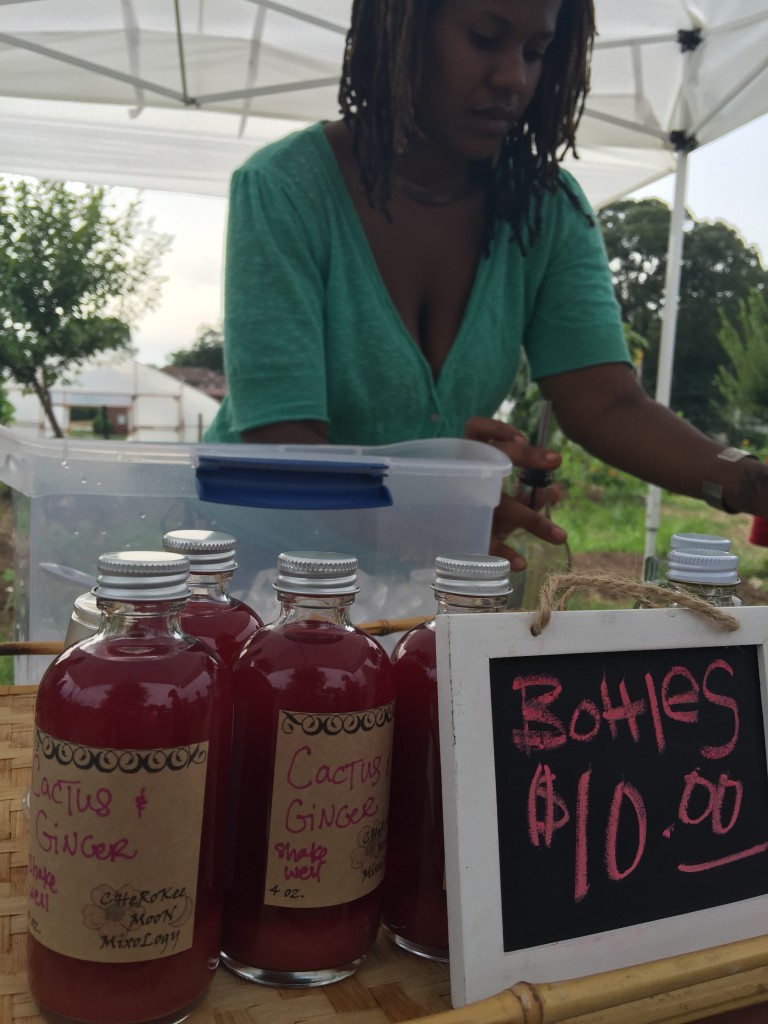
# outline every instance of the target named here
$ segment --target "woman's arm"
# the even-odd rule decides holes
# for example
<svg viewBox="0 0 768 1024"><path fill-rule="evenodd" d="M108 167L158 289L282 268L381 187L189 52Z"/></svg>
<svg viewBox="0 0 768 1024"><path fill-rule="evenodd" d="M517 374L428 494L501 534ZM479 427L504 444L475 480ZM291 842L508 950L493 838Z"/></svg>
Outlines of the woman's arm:
<svg viewBox="0 0 768 1024"><path fill-rule="evenodd" d="M250 429L241 433L242 440L246 443L281 444L328 444L327 433L327 426L324 421L306 420L280 422Z"/></svg>
<svg viewBox="0 0 768 1024"><path fill-rule="evenodd" d="M632 369L624 364L610 363L543 378L538 382L542 394L551 400L559 424L568 437L605 462L657 486L694 497L703 497L702 487L705 481L721 487L724 505L731 511L768 515L768 468L755 459L728 462L717 457L726 446L709 438L666 407L650 398L640 385Z"/></svg>
<svg viewBox="0 0 768 1024"><path fill-rule="evenodd" d="M322 243L322 216L302 189L287 172L285 152L273 146L257 154L233 174L230 188L225 261L224 311L224 354L229 393L226 400L226 429L245 440L279 443L288 441L282 428L280 435L251 435L251 430L269 430L284 423L324 427L326 408L326 375L323 315L325 296ZM307 132L298 134L292 145L304 167L311 138ZM295 443L322 441L325 437L293 437Z"/></svg>

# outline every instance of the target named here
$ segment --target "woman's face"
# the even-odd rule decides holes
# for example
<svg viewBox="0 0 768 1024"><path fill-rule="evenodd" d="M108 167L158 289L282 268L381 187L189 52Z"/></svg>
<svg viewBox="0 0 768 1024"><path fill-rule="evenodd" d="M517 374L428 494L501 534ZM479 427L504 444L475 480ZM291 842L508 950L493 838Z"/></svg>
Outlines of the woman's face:
<svg viewBox="0 0 768 1024"><path fill-rule="evenodd" d="M497 154L506 135L528 106L538 85L545 53L555 34L561 0L441 0L429 26L424 45L422 81L416 97L417 124L431 144L449 154L473 161L491 159Z"/></svg>

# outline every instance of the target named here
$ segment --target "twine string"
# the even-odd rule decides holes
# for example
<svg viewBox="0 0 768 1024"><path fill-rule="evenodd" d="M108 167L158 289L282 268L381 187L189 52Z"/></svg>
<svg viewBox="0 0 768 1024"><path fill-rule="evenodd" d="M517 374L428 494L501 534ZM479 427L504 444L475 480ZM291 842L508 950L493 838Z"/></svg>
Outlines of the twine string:
<svg viewBox="0 0 768 1024"><path fill-rule="evenodd" d="M666 588L653 584L607 574L579 573L555 573L546 577L540 590L539 607L530 629L532 636L539 636L550 622L552 611L565 610L571 597L583 589L597 589L611 596L632 599L644 608L667 608L671 606L681 606L702 615L718 628L732 633L740 628L739 620L731 614L701 598L682 592L673 592Z"/></svg>

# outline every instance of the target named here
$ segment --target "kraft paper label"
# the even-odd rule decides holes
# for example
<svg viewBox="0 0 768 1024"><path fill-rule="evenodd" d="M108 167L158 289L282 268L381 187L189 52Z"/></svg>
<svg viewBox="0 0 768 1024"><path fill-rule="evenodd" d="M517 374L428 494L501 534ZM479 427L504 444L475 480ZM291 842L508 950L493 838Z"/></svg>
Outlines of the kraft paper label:
<svg viewBox="0 0 768 1024"><path fill-rule="evenodd" d="M383 879L388 813L394 704L373 709L341 714L313 714L283 711L279 714L264 903L274 906L318 908L346 903L370 893Z"/></svg>
<svg viewBox="0 0 768 1024"><path fill-rule="evenodd" d="M28 872L28 905L30 933L47 948L81 960L116 963L152 960L178 953L192 946L208 746L208 742L179 747L143 750L122 750L84 746L60 740L36 729L30 797L30 834Z"/></svg>

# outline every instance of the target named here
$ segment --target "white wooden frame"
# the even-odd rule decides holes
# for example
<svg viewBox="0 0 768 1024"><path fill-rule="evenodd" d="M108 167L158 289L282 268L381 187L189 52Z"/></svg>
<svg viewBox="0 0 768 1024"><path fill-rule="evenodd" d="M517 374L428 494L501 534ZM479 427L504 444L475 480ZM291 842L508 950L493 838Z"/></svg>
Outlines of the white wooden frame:
<svg viewBox="0 0 768 1024"><path fill-rule="evenodd" d="M537 983L580 977L689 952L768 933L768 896L507 953L503 947L497 816L489 666L490 659L547 655L757 645L764 735L768 734L767 662L768 606L733 609L741 624L736 632L726 632L698 614L682 609L555 612L543 633L535 638L530 631L533 613L437 616L437 642L447 887L449 915L451 992L454 1007L495 994L519 981Z"/></svg>

